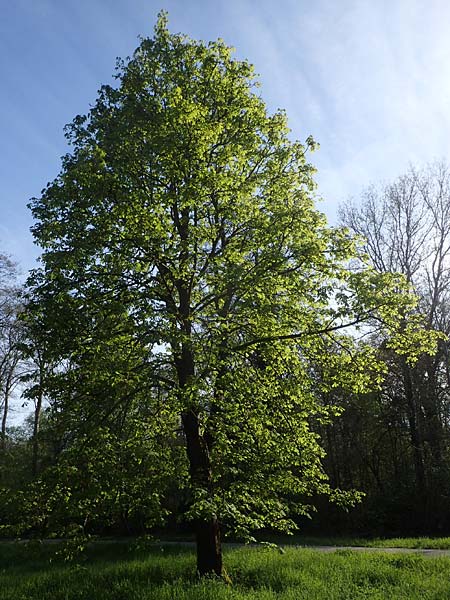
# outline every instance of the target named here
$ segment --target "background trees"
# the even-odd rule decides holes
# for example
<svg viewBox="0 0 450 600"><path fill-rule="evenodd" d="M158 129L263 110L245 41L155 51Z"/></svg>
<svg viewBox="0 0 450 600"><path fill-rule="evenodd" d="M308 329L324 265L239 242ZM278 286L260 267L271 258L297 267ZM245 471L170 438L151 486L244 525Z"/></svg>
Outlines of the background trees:
<svg viewBox="0 0 450 600"><path fill-rule="evenodd" d="M21 336L21 327L18 318L21 306L20 291L16 282L16 266L9 257L0 253L0 392L1 396L0 404L2 412L1 421L0 446L4 452L7 445L7 425L10 406L11 394L18 381L18 366L20 359L19 345Z"/></svg>
<svg viewBox="0 0 450 600"><path fill-rule="evenodd" d="M379 489L380 499L387 496L398 498L398 508L409 504L417 530L448 528L449 448L449 421L448 336L450 332L449 306L450 292L450 175L447 165L437 163L421 171L412 168L393 183L380 189L371 188L366 191L360 204L346 207L342 211L342 221L355 233L363 236L365 250L375 268L380 272L401 272L412 285L419 299L417 310L429 329L434 329L444 334L434 355L424 355L413 365L403 358L386 351L380 338L374 338L373 342L388 359L389 371L380 393L371 400L371 420L376 413L376 419L369 427L367 422L351 427L352 435L360 440L354 447L364 447L361 462L364 470L370 469ZM359 406L368 404L366 400L359 398L352 400L349 415L362 414ZM374 459L378 466L371 466Z"/></svg>

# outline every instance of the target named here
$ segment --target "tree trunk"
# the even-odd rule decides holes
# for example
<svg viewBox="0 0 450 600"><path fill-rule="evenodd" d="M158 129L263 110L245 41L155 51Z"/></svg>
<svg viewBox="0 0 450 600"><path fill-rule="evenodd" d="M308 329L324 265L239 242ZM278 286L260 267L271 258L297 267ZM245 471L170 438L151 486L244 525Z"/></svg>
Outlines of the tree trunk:
<svg viewBox="0 0 450 600"><path fill-rule="evenodd" d="M43 397L42 391L40 388L36 402L34 416L33 430L32 445L32 475L35 476L38 470L39 442L39 431L40 417L42 405L42 401Z"/></svg>
<svg viewBox="0 0 450 600"><path fill-rule="evenodd" d="M218 519L214 516L208 521L199 521L196 525L197 564L197 570L200 575L211 574L213 573L219 576L223 576L223 569L220 530Z"/></svg>
<svg viewBox="0 0 450 600"><path fill-rule="evenodd" d="M190 468L190 475L193 488L198 488L212 492L212 481L210 459L207 446L199 431L198 417L192 410L183 414L183 424L187 445L187 452ZM212 515L209 519L198 519L195 523L195 528L197 552L197 570L200 575L215 574L221 577L223 568L220 532L220 527L216 515Z"/></svg>
<svg viewBox="0 0 450 600"><path fill-rule="evenodd" d="M11 368L8 372L7 379L5 384L4 397L4 402L2 419L1 430L1 446L2 450L6 450L6 430L7 420L9 408L9 397L11 392L12 382L12 372Z"/></svg>
<svg viewBox="0 0 450 600"><path fill-rule="evenodd" d="M182 415L182 422L186 440L186 447L189 464L191 484L193 489L205 490L208 494L212 494L212 478L210 454L207 442L200 430L199 413L199 407L195 399L191 397L191 385L195 377L195 359L191 341L192 328L190 299L191 289L191 281L178 281L177 288L179 298L178 317L181 317L181 332L184 338L179 348L175 348L176 365L179 387L184 407ZM199 519L195 522L197 555L197 571L200 576L212 574L222 577L222 556L219 524L217 516L213 514L209 518ZM182 243L182 250L180 254L180 264L189 270L189 209L185 207L179 215L177 205L174 210L176 224Z"/></svg>
<svg viewBox="0 0 450 600"><path fill-rule="evenodd" d="M200 432L199 420L194 401L193 406L182 413L182 422L186 440L186 445L192 488L205 490L212 494L212 476L209 450L205 438ZM196 519L195 526L197 557L197 572L201 576L214 574L221 577L223 573L221 542L219 522L216 515L212 515L209 519ZM180 358L177 362L178 379L181 391L188 387L195 371L193 354L188 344L183 344Z"/></svg>
<svg viewBox="0 0 450 600"><path fill-rule="evenodd" d="M411 372L407 364L405 359L403 359L403 375L404 389L407 406L410 436L413 454L416 490L419 509L421 511L422 529L427 521L427 485L423 453L423 443L420 428L418 409L413 387Z"/></svg>
<svg viewBox="0 0 450 600"><path fill-rule="evenodd" d="M3 413L2 417L1 432L1 446L2 450L5 450L6 446L6 428L9 404L8 400L8 394L5 394L4 397Z"/></svg>

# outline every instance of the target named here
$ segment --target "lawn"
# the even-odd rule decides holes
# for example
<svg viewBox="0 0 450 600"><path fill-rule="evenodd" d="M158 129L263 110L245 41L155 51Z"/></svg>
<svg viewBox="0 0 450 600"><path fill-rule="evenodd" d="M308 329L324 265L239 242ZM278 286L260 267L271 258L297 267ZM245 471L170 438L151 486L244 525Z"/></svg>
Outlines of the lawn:
<svg viewBox="0 0 450 600"><path fill-rule="evenodd" d="M287 545L304 546L320 546L324 545L335 546L351 546L370 547L393 548L424 549L450 549L450 537L420 537L402 538L398 537L386 538L372 538L346 537L333 537L295 535L291 536L271 536L271 541L283 546Z"/></svg>
<svg viewBox="0 0 450 600"><path fill-rule="evenodd" d="M98 544L91 547L83 560L69 564L55 558L55 545L30 550L15 544L0 544L0 600L208 600L236 599L331 600L386 599L425 600L450 598L450 557L428 558L413 554L394 555L355 553L349 550L341 550L331 554L323 554L309 549L287 548L284 553L270 549L247 547L227 549L224 556L227 569L233 581L232 585L213 580L199 581L194 574L195 560L193 548L178 546L154 546L144 549L137 549L125 544Z"/></svg>
<svg viewBox="0 0 450 600"><path fill-rule="evenodd" d="M402 548L421 549L425 548L434 549L450 549L450 537L417 537L415 538L393 538L364 540L359 540L363 546L374 547L395 547Z"/></svg>

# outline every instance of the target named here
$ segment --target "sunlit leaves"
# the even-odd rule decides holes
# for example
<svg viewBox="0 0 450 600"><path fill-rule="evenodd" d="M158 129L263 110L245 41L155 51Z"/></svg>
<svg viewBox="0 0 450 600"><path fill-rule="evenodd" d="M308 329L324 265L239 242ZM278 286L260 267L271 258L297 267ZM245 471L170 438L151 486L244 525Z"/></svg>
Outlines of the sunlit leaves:
<svg viewBox="0 0 450 600"><path fill-rule="evenodd" d="M194 416L195 445L204 462L196 472L191 460L190 518L214 515L240 535L250 536L250 530L271 526L287 530L292 526L290 511L308 512L308 498L317 493L331 494L321 465L322 451L313 423L328 421L337 411L324 405L323 394L337 388L360 391L378 382L383 369L369 347L349 337L357 326L395 328L399 309L412 303L406 287L397 277L381 277L367 268L351 269L355 247L346 230L330 228L314 206L314 170L305 157L316 145L310 136L304 145L291 140L284 111L270 115L256 90L253 69L247 62L235 60L222 41L206 44L168 33L164 16L160 17L153 39L143 39L130 61L118 65L116 89L105 85L87 117L78 117L66 131L74 151L65 157L59 177L32 204L35 237L44 249L42 269L33 280L35 299L60 337L61 358L72 358L73 367L59 377L61 406L89 424L96 413L107 419L129 405L132 418L165 431L161 445L167 449L181 419ZM179 473L169 465L160 467L175 479ZM63 321L73 324L68 336ZM145 440L145 429L136 429Z"/></svg>

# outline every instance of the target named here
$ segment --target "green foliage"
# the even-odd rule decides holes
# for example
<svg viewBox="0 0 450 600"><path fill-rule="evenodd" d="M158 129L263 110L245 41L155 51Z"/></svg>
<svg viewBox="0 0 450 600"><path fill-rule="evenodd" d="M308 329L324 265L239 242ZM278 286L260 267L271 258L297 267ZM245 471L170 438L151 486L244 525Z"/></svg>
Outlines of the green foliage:
<svg viewBox="0 0 450 600"><path fill-rule="evenodd" d="M205 520L217 518L233 532L249 540L252 531L269 527L287 531L293 528L292 513L310 514L310 497L324 493L341 502L356 502L357 493L331 492L321 465L323 455L314 424L327 422L337 411L321 402L328 390L359 391L378 384L384 368L368 344L358 344L344 331L374 325L391 337L415 303L404 281L395 275L377 273L366 265L351 266L357 247L344 229L330 228L314 206L314 169L305 158L315 144L309 137L305 144L290 140L286 117L282 110L270 115L258 93L252 65L233 59L231 50L221 41L206 44L168 33L165 15L160 15L153 39L144 39L130 60L118 64L117 87L103 86L89 115L76 117L66 132L73 151L64 157L60 174L31 204L36 241L43 247L42 264L30 279L29 315L45 334L59 366L46 378L46 389L62 427L73 436L56 467L44 476L55 479L44 490L53 499L43 505L46 520L61 508L94 516L107 503L111 514L143 504L150 514L160 515L161 497L170 478L177 478L179 488L186 488L186 466L168 450L176 439L186 445L190 473L188 518ZM428 349L416 324L408 333L408 343L417 332L417 348ZM126 476L115 474L125 452ZM117 434L121 422L128 423L128 438ZM82 447L88 431L91 440L87 456ZM396 337L396 348L402 350L405 340ZM124 481L125 490L116 490L115 482ZM184 435L175 436L181 424Z"/></svg>
<svg viewBox="0 0 450 600"><path fill-rule="evenodd" d="M2 452L0 465L2 486L11 489L19 488L30 481L30 476L29 469L31 461L29 446L29 432L26 426L16 426L12 427L8 427L5 447Z"/></svg>
<svg viewBox="0 0 450 600"><path fill-rule="evenodd" d="M33 532L42 536L55 535L72 540L67 551L73 553L79 544L84 544L89 538L89 532L107 530L108 526L119 525L125 530L133 527L137 529L161 525L167 513L162 501L167 493L175 476L174 468L178 468L177 476L181 482L185 468L178 443L161 445L158 431L142 433L143 421L139 421L131 432L123 431L119 434L103 428L96 428L94 437L80 436L62 453L55 465L47 468L39 477L24 488L12 494L5 493L5 511L8 515L9 524L2 527L4 533L17 536Z"/></svg>

